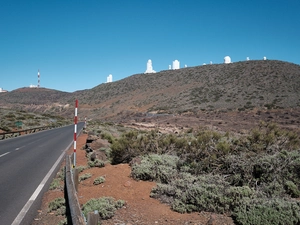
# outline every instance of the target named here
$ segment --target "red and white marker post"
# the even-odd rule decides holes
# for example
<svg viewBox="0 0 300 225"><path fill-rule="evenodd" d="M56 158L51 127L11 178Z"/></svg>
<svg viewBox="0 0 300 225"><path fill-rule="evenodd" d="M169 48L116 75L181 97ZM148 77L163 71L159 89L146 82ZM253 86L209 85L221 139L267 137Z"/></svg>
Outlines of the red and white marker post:
<svg viewBox="0 0 300 225"><path fill-rule="evenodd" d="M75 110L74 125L74 154L73 167L77 166L76 165L76 148L77 132L77 113L78 105L78 101L76 98L75 103Z"/></svg>

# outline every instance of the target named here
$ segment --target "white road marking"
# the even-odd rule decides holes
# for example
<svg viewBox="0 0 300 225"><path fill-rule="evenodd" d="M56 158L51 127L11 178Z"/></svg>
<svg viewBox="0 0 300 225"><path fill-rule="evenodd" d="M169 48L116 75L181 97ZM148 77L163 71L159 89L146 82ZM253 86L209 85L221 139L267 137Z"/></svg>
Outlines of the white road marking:
<svg viewBox="0 0 300 225"><path fill-rule="evenodd" d="M22 148L26 147L26 145L24 146L22 146L15 149L17 151L21 149Z"/></svg>
<svg viewBox="0 0 300 225"><path fill-rule="evenodd" d="M8 153L5 153L1 155L0 156L1 157L2 157L10 153L11 152L6 152Z"/></svg>
<svg viewBox="0 0 300 225"><path fill-rule="evenodd" d="M13 222L12 225L20 225L23 219L27 213L31 206L38 196L48 180L51 175L56 168L59 163L61 162L62 158L63 157L65 156L65 152L69 149L72 143L71 141L71 143L60 156L58 159L49 171L40 184L34 192L30 198L24 206Z"/></svg>

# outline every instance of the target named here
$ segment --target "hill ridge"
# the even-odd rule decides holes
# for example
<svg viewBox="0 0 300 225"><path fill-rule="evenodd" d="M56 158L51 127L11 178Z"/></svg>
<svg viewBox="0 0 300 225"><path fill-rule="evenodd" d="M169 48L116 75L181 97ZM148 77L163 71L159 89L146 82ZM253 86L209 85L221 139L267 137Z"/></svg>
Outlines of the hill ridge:
<svg viewBox="0 0 300 225"><path fill-rule="evenodd" d="M27 104L40 105L48 105L48 110L63 112L68 109L56 108L52 105L55 103L62 106L69 104L73 105L74 99L78 99L83 109L88 113L94 116L106 117L108 116L113 117L125 112L130 112L134 113L154 111L169 113L180 113L188 111L195 111L200 110L204 111L217 110L245 110L257 108L291 108L300 107L300 66L296 64L275 60L251 60L225 64L217 64L189 67L176 70L166 70L151 74L135 74L123 79L110 83L101 84L90 89L82 90L71 93L57 91L48 89L25 92L15 91L1 94L0 102L0 106L11 105L16 105L29 108Z"/></svg>

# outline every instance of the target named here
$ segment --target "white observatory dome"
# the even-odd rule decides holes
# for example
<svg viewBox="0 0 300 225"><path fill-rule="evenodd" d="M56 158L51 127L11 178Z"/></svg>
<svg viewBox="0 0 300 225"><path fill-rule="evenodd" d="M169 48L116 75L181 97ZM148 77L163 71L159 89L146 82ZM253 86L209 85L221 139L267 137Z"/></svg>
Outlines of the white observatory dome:
<svg viewBox="0 0 300 225"><path fill-rule="evenodd" d="M231 58L229 56L225 56L224 59L224 63L227 64L231 63Z"/></svg>

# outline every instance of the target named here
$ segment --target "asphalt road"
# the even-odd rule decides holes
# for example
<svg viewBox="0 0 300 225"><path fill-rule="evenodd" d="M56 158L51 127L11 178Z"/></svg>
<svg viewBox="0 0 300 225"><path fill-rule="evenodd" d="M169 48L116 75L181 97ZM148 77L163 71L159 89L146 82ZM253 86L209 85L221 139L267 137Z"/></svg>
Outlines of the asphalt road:
<svg viewBox="0 0 300 225"><path fill-rule="evenodd" d="M0 141L0 224L6 225L13 224L30 224L33 218L36 214L37 209L41 203L42 194L48 189L51 179L55 175L53 171L49 178L50 171L52 171L55 163L58 163L58 160L67 149L72 146L74 134L74 125L53 129L19 137ZM78 123L77 130L77 135L83 127L85 123Z"/></svg>

